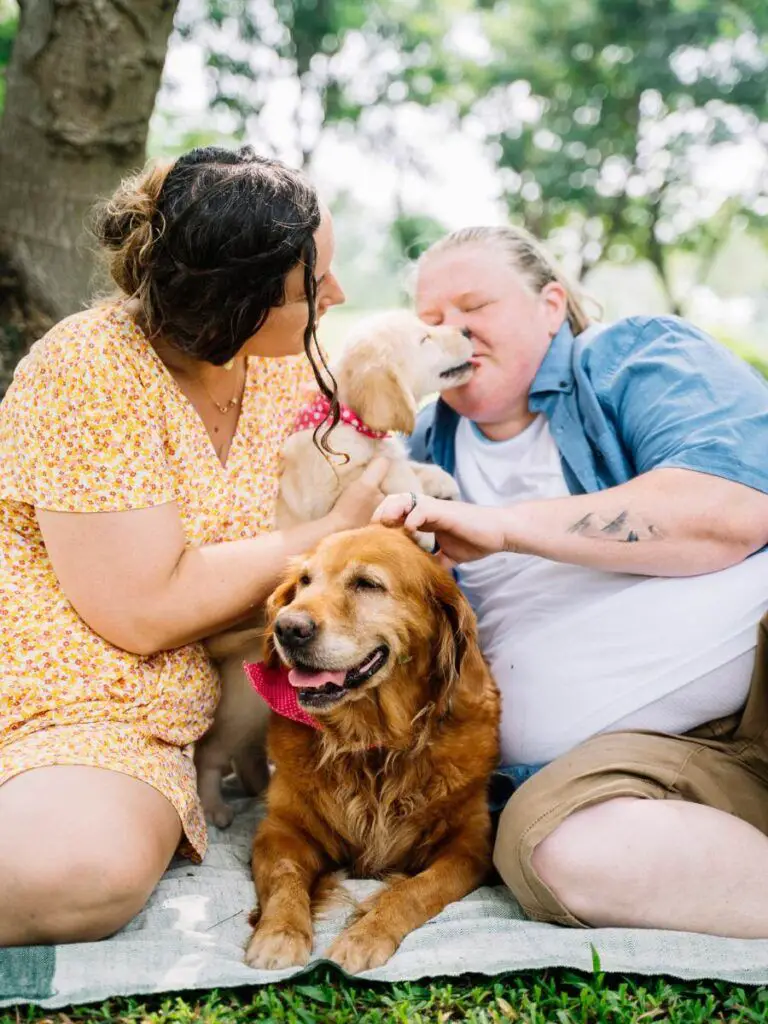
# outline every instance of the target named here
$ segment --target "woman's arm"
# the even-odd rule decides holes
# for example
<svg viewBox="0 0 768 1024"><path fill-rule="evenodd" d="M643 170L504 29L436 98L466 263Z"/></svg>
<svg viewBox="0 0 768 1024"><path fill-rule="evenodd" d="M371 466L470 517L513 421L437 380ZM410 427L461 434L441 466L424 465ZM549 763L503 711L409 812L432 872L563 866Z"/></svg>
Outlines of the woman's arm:
<svg viewBox="0 0 768 1024"><path fill-rule="evenodd" d="M265 600L276 584L289 558L310 548L331 533L366 524L382 495L379 485L390 467L387 459L373 461L362 476L344 492L330 514L318 521L254 538L187 548L178 509L171 503L140 510L93 514L49 512L38 508L37 517L49 557L64 592L82 619L96 632L116 646L143 656L196 641L229 626Z"/></svg>
<svg viewBox="0 0 768 1024"><path fill-rule="evenodd" d="M737 563L768 543L768 495L731 480L688 470L662 468L645 473L622 485L592 494L524 502L498 509L420 497L412 513L405 515L411 504L410 495L395 495L383 501L373 518L388 525L405 525L409 530L434 531L444 555L457 562L474 560L499 551L533 554L553 560L609 571L661 576L686 576L712 572Z"/></svg>

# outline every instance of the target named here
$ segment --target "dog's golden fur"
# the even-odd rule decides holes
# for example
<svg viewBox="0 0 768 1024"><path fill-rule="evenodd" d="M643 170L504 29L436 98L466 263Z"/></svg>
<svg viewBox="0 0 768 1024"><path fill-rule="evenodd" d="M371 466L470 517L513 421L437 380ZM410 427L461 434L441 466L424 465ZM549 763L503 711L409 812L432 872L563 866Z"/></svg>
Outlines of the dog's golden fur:
<svg viewBox="0 0 768 1024"><path fill-rule="evenodd" d="M430 394L465 382L471 375L472 344L457 328L427 325L409 312L396 311L365 318L347 340L339 361L333 366L340 401L353 409L367 426L377 431L410 434L414 430L418 404ZM439 467L410 462L400 439L394 436L378 439L361 434L352 426L340 423L329 438L333 450L347 458L328 460L315 444L310 429L293 434L285 444L277 510L277 524L280 529L322 517L331 509L343 489L356 479L375 456L389 457L391 466L381 488L387 494L412 491L442 498L456 498L459 492L453 479ZM446 379L440 374L463 365L467 367L457 376Z"/></svg>
<svg viewBox="0 0 768 1024"><path fill-rule="evenodd" d="M449 384L439 374L470 359L472 345L456 328L427 326L410 313L396 310L363 319L349 338L335 368L340 400L354 409L367 425L376 430L411 433L418 403L425 395ZM381 488L387 493L410 491L445 498L458 496L455 481L439 467L409 462L402 442L396 437L376 439L362 435L352 427L340 423L330 436L333 449L349 460L329 463L314 443L311 429L290 436L284 449L276 521L280 529L322 517L331 509L342 490L357 478L376 455L386 455L392 464ZM239 775L249 791L259 793L266 783L265 739L268 717L266 706L243 677L242 662L262 660L260 615L253 622L207 641L207 649L218 665L223 691L213 726L197 746L195 757L198 773L198 787L207 818L221 828L229 825L235 812L221 797L221 779L235 761ZM472 372L466 370L449 381L453 387ZM432 537L423 537L423 544L431 550Z"/></svg>
<svg viewBox="0 0 768 1024"><path fill-rule="evenodd" d="M268 811L254 841L253 870L261 912L245 958L253 967L278 968L307 962L312 944L311 898L314 891L327 889L327 876L342 866L358 877L378 877L390 881L335 942L328 955L353 973L379 965L391 956L405 935L480 884L490 867L491 831L486 785L498 758L499 695L478 648L474 616L453 578L400 531L371 527L328 538L310 557L298 561L269 601L266 645L270 660L278 659L274 625L281 615L307 614L317 626L316 636L300 655L315 667L341 669L363 663L370 652L384 644L389 653L386 664L358 689L346 690L338 703L315 713L323 726L319 731L274 715L269 728L269 756L275 767L267 793ZM376 589L355 584L361 576L376 581ZM282 649L283 661L293 656Z"/></svg>

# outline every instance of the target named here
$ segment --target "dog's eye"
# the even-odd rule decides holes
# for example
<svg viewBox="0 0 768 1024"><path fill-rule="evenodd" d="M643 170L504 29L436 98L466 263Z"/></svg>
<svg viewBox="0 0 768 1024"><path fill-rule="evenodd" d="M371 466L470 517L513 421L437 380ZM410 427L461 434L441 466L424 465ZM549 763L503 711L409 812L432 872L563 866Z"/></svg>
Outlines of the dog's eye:
<svg viewBox="0 0 768 1024"><path fill-rule="evenodd" d="M357 576L352 579L351 584L352 588L356 590L377 590L382 591L385 589L383 585L377 581L369 577L361 576Z"/></svg>
<svg viewBox="0 0 768 1024"><path fill-rule="evenodd" d="M303 573L298 580L299 585L304 586L308 586L311 582L311 578L307 573Z"/></svg>

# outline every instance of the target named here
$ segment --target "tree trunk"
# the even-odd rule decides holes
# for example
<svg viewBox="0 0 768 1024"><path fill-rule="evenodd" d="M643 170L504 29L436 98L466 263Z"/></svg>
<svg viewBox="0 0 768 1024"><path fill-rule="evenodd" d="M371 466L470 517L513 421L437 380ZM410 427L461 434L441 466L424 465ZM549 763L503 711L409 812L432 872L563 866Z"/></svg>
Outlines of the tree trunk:
<svg viewBox="0 0 768 1024"><path fill-rule="evenodd" d="M17 359L48 324L84 306L95 286L93 253L85 228L93 202L110 194L124 175L143 164L148 128L178 0L21 0L20 25L8 71L4 118L0 130L0 397L4 392Z"/></svg>

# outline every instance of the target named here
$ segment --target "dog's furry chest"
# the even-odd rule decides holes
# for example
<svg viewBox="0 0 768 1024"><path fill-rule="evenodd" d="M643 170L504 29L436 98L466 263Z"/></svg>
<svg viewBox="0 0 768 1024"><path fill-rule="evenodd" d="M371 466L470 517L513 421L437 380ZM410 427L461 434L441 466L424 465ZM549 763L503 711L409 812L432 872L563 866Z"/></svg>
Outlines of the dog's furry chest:
<svg viewBox="0 0 768 1024"><path fill-rule="evenodd" d="M444 778L433 775L427 783L422 772L377 773L369 769L352 774L335 773L329 785L320 787L314 796L316 811L328 829L328 852L339 865L350 869L354 877L374 877L397 871L411 872L422 870L429 858L429 854L447 833L448 827L440 810L441 798L446 796L450 787Z"/></svg>

